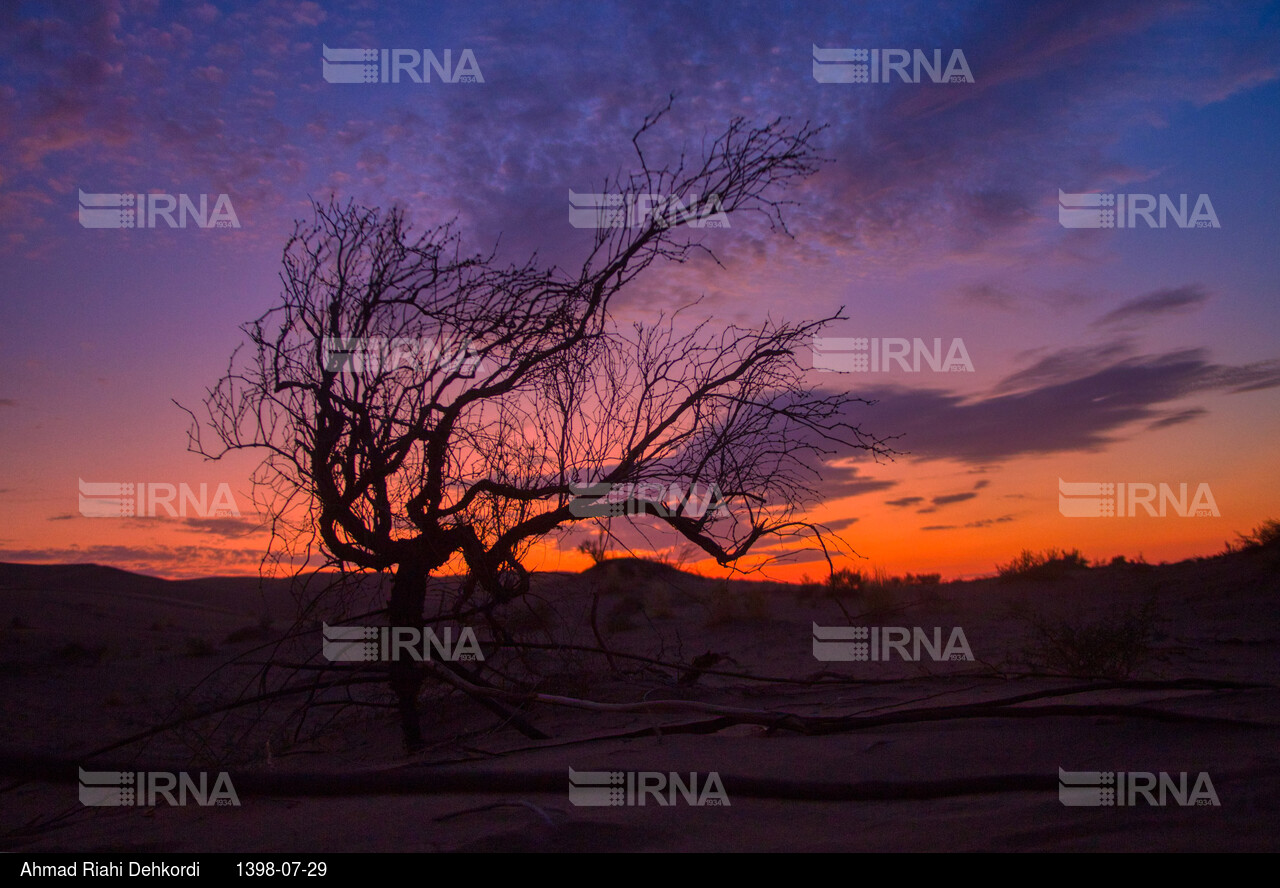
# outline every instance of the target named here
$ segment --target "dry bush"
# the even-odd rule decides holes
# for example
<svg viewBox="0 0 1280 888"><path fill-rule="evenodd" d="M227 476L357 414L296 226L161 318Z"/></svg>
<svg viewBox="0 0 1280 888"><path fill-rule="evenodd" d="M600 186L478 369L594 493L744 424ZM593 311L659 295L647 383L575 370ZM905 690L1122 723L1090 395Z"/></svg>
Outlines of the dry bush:
<svg viewBox="0 0 1280 888"><path fill-rule="evenodd" d="M1078 549L1064 550L1050 548L1040 552L1025 549L1007 564L997 565L998 576L1003 580L1025 579L1034 580L1054 580L1066 575L1069 571L1090 567L1087 561Z"/></svg>
<svg viewBox="0 0 1280 888"><path fill-rule="evenodd" d="M720 581L712 588L705 625L709 627L729 624L738 622L767 620L770 616L767 593L762 583L740 583L735 587L728 579Z"/></svg>
<svg viewBox="0 0 1280 888"><path fill-rule="evenodd" d="M1237 533L1238 542L1234 543L1227 542L1226 553L1280 546L1280 520L1272 519L1267 519L1255 527L1248 533Z"/></svg>
<svg viewBox="0 0 1280 888"><path fill-rule="evenodd" d="M607 533L602 529L593 537L589 538L578 545L577 550L589 556L595 565L599 565L608 558L609 539Z"/></svg>
<svg viewBox="0 0 1280 888"><path fill-rule="evenodd" d="M1032 641L1021 650L1021 661L1032 670L1082 677L1125 679L1151 658L1151 642L1155 640L1158 617L1154 600L1149 600L1140 606L1118 609L1095 621L1089 622L1031 616L1027 618L1032 632Z"/></svg>

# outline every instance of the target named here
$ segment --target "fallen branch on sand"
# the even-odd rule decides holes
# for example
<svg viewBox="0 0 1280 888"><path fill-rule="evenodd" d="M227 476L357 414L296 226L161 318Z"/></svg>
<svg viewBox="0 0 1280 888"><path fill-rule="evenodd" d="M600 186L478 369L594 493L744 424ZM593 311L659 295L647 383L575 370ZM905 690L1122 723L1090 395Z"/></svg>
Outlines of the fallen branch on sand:
<svg viewBox="0 0 1280 888"><path fill-rule="evenodd" d="M438 672L448 681L472 694L493 695L508 702L545 704L601 712L698 712L718 716L711 722L648 729L650 733L673 733L682 728L717 725L716 730L734 724L753 724L810 735L827 734L883 725L967 718L1030 718L1056 716L1122 716L1160 721L1255 728L1275 728L1280 726L1246 720L1181 713L1145 706L1118 704L1053 704L1019 708L1014 705L1043 697L1113 689L1124 684L1166 689L1218 688L1222 682L1207 683L1194 679L1171 682L1097 683L1076 688L1045 691L980 703L907 709L880 715L806 716L780 711L758 710L687 700L649 700L625 703L606 703L556 695L514 692L468 685L465 679L448 670Z"/></svg>

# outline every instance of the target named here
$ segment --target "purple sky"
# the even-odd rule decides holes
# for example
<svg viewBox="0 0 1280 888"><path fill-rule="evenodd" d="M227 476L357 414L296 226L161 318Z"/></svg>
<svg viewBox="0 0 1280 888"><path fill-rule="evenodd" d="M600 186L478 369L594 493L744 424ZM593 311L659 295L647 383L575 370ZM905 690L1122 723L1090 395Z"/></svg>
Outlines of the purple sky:
<svg viewBox="0 0 1280 888"><path fill-rule="evenodd" d="M1091 558L1124 552L1174 557L1205 553L1279 510L1280 261L1280 6L1230 3L539 3L87 2L5 4L0 10L0 432L0 560L98 561L168 575L252 569L261 547L247 520L100 521L77 513L77 479L230 483L246 506L250 460L211 465L186 452L187 418L171 401L195 406L241 340L238 326L272 307L284 240L313 197L405 206L420 227L457 218L466 247L572 266L585 256L592 234L567 224L568 191L589 192L634 166L629 136L673 92L676 106L650 144L656 159L699 147L735 116L828 124L819 145L830 164L790 195L789 239L749 215L704 236L726 267L706 261L651 269L620 307L640 319L700 296L717 320L753 324L767 315L805 319L845 306L851 321L829 329L830 336L963 339L973 373L815 374L815 381L879 401L854 418L911 453L888 465L855 460L829 465L822 512L875 564L976 574L1023 546L1080 545ZM1222 518L1083 521L1059 515L1057 479L1210 483ZM1065 229L1058 221L1058 191L1209 195L1220 228ZM241 227L125 230L81 227L78 193L228 194ZM973 83L819 83L812 74L814 48L962 49ZM329 83L321 76L322 47L472 51L484 83Z"/></svg>

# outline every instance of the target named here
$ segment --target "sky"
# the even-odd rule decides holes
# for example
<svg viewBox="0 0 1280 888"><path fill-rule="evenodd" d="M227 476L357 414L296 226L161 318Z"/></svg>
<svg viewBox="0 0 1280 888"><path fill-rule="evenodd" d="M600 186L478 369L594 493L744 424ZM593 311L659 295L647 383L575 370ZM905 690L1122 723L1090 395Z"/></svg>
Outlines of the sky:
<svg viewBox="0 0 1280 888"><path fill-rule="evenodd" d="M315 197L403 208L418 228L456 219L466 247L574 267L590 251L592 232L570 225L566 200L634 167L631 134L674 93L654 152L695 151L734 117L825 125L816 145L829 162L786 196L788 237L750 214L701 235L720 259L651 267L615 305L619 317L646 320L702 296L700 311L726 323L848 315L824 335L964 350L958 369L854 368L852 344L819 360L849 372L809 371L812 385L865 398L848 420L895 442L892 461L849 451L826 464L809 517L835 527L860 556L851 566L962 577L988 575L1022 549L1078 548L1091 559L1141 555L1153 563L1209 554L1280 510L1280 6L1268 3L854 3L170 2L135 0L18 2L0 5L0 507L0 562L94 562L166 577L256 572L267 539L252 506L252 453L211 463L188 451L188 414L223 373L247 323L277 303L281 250ZM88 518L80 482L157 484L231 495L240 517L192 508L179 516ZM430 82L329 82L322 63L324 48L450 52L452 83L430 68ZM1212 508L1076 518L1080 492L1059 482L1166 486ZM225 209L182 227L101 227L103 196L173 195ZM963 75L940 82L907 67L863 83L825 49L961 54ZM1121 227L1067 227L1063 212L1095 194L1186 198L1192 214L1121 216ZM567 538L533 551L532 567L577 570L588 563ZM826 571L808 552L770 570L782 580Z"/></svg>

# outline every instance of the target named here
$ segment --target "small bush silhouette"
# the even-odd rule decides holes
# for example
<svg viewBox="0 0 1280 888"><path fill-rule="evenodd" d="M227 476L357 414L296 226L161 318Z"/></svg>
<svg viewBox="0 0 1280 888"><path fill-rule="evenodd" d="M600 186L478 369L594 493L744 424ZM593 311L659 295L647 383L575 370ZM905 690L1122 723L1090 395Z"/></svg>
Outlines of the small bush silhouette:
<svg viewBox="0 0 1280 888"><path fill-rule="evenodd" d="M769 619L768 600L762 583L744 583L736 587L727 580L721 580L712 587L706 623L707 627L719 626L742 621L757 621Z"/></svg>
<svg viewBox="0 0 1280 888"><path fill-rule="evenodd" d="M902 576L891 576L882 568L876 566L868 576L859 570L844 568L834 571L825 582L825 590L830 597L842 600L857 597L861 602L866 616L884 616L897 610L899 602L894 590L923 586L935 586L941 583L941 573L917 574L908 573ZM921 600L937 600L937 593L921 595Z"/></svg>
<svg viewBox="0 0 1280 888"><path fill-rule="evenodd" d="M938 585L941 581L941 573L921 574L906 573L902 579L903 585Z"/></svg>
<svg viewBox="0 0 1280 888"><path fill-rule="evenodd" d="M222 644L231 644L268 639L272 634L271 630L272 622L268 617L263 616L256 625L243 627L228 634L223 640Z"/></svg>
<svg viewBox="0 0 1280 888"><path fill-rule="evenodd" d="M1151 566L1146 560L1144 555L1140 553L1136 558L1131 559L1123 555L1114 556L1108 564L1112 567L1122 567L1126 566L1133 567L1150 568Z"/></svg>
<svg viewBox="0 0 1280 888"><path fill-rule="evenodd" d="M846 568L842 568L832 572L825 582L827 591L832 597L845 598L858 594L863 590L865 579L861 571Z"/></svg>
<svg viewBox="0 0 1280 888"><path fill-rule="evenodd" d="M589 538L578 545L577 549L591 558L594 564L599 565L608 558L609 539L603 528L593 537Z"/></svg>
<svg viewBox="0 0 1280 888"><path fill-rule="evenodd" d="M1236 533L1239 540L1239 547L1243 549L1261 548L1275 545L1280 542L1280 520L1274 519L1267 519L1247 534Z"/></svg>
<svg viewBox="0 0 1280 888"><path fill-rule="evenodd" d="M1045 580L1058 579L1071 570L1090 567L1087 560L1077 548L1069 551L1050 548L1040 552L1025 549L1007 564L997 564L998 576L1004 580L1022 579Z"/></svg>
<svg viewBox="0 0 1280 888"><path fill-rule="evenodd" d="M872 577L863 583L862 598L865 615L877 617L886 615L895 611L896 597L893 593L894 589L902 585L900 578L890 577L883 568L875 568Z"/></svg>
<svg viewBox="0 0 1280 888"><path fill-rule="evenodd" d="M1155 603L1150 600L1139 607L1125 608L1095 622L1079 623L1066 620L1049 620L1042 617L1030 617L1033 639L1022 651L1022 659L1031 669L1081 677L1126 678L1151 657L1151 643L1156 637L1157 617Z"/></svg>

